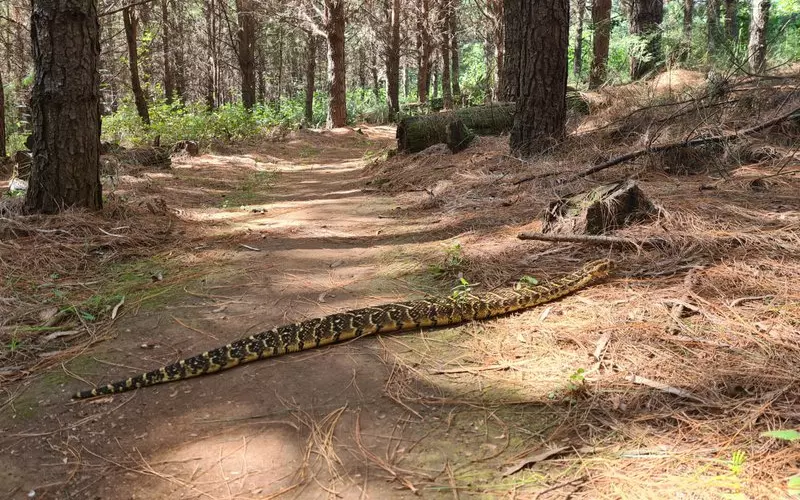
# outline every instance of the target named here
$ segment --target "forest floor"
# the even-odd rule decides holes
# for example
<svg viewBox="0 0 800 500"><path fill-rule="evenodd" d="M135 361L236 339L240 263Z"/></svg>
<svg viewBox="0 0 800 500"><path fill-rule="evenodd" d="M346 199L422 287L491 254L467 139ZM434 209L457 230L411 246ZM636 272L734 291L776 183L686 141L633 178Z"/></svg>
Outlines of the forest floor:
<svg viewBox="0 0 800 500"><path fill-rule="evenodd" d="M764 431L800 429L800 214L797 130L788 128L746 140L746 145L648 157L569 184L552 183L551 173L578 169L642 144L641 132L677 110L667 106L625 117L628 110L653 98L687 100L683 89L656 89L618 89L594 96L592 116L572 119L574 138L540 162L526 163L508 157L507 137L484 138L456 156L436 147L415 155L385 156L395 137L393 127L293 132L279 139L218 147L198 157L175 158L171 170L128 169L106 182L107 204L102 214L69 213L49 218L15 215L12 199L0 220L0 261L3 267L0 391L0 498L109 499L196 498L200 499L481 497L496 498L788 498L787 482L800 468L800 445L761 435ZM70 401L73 392L143 372L273 326L358 307L451 292L463 277L477 291L508 285L525 274L546 281L601 256L619 262L615 277L557 302L516 315L451 328L379 336L251 364L227 372L86 401ZM660 247L631 248L519 241L516 233L541 229L541 213L555 196L630 176L664 210L657 221L619 232L625 237L661 236ZM709 129L746 113L750 125L778 114L792 99L776 99L757 116L737 108L693 106ZM687 120L655 135L679 137L698 124ZM626 102L626 112L602 101Z"/></svg>

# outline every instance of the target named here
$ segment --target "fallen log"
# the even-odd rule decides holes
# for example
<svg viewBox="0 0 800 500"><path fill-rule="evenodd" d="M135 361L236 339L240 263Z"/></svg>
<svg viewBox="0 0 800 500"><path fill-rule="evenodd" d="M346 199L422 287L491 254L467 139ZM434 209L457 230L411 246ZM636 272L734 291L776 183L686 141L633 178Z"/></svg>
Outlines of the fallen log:
<svg viewBox="0 0 800 500"><path fill-rule="evenodd" d="M455 154L467 148L476 136L469 128L467 128L461 120L453 120L446 125L446 143L451 152Z"/></svg>
<svg viewBox="0 0 800 500"><path fill-rule="evenodd" d="M514 103L499 103L491 105L465 108L452 111L409 117L402 120L397 128L397 148L399 152L413 153L421 151L435 144L448 143L447 131L450 124L458 120L468 129L478 135L499 135L509 131L513 124L513 117L516 109Z"/></svg>

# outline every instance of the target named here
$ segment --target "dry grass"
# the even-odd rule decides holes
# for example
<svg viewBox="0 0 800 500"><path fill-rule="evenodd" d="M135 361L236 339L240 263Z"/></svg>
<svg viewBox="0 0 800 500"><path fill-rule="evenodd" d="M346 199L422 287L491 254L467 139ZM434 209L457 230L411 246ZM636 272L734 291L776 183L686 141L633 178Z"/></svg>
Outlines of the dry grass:
<svg viewBox="0 0 800 500"><path fill-rule="evenodd" d="M377 437L362 441L361 421L356 415L353 442L344 442L335 431L349 415L345 408L314 416L298 409L293 415L309 430L306 451L295 489L313 484L335 497L348 479L347 457L356 457L364 467L406 492L521 498L710 498L741 495L751 498L780 498L800 462L800 446L760 436L765 430L800 428L800 291L800 221L797 125L787 123L737 143L692 150L675 150L610 169L587 179L560 185L555 179L645 145L729 132L769 119L799 101L790 78L776 85L753 80L732 81L715 90L697 84L697 75L681 74L669 84L631 85L591 94L592 115L574 122L570 140L542 157L525 163L508 156L507 138L485 138L457 156L430 151L372 164L370 186L395 194L403 222L417 222L438 236L404 249L380 266L386 278L414 277L401 292L447 291L459 275L481 290L508 285L525 274L545 280L575 269L584 261L608 255L620 264L614 279L537 310L441 332L382 338L390 371L385 396L409 415L388 438L385 453ZM9 205L0 221L0 263L5 277L0 304L0 388L79 353L103 336L122 291L105 285L131 273L138 276L125 287L126 308L154 293L150 273L170 264L152 257L177 243L174 220L165 204L152 198L130 198L125 202L111 199L102 214L68 213L48 218L21 216ZM516 233L540 229L539 215L553 197L631 176L663 210L655 223L625 229L615 235L638 240L658 239L659 245L631 247L519 241ZM360 139L352 132L298 133L286 140L286 154L314 157L303 137L325 148ZM140 474L154 474L144 459L116 466Z"/></svg>
<svg viewBox="0 0 800 500"><path fill-rule="evenodd" d="M620 263L616 279L544 309L462 329L461 334L439 346L424 336L389 349L400 352L388 394L408 405L437 404L463 415L484 411L501 419L520 442L481 466L498 471L514 462L511 450L523 455L567 442L570 449L516 474L516 484L494 474L481 485L460 474L439 477L431 487L487 493L499 491L541 493L543 498L663 498L677 495L704 498L741 494L753 499L785 496L787 479L798 471L800 446L760 436L763 431L800 427L800 291L800 229L799 126L787 123L737 143L691 150L676 150L610 169L587 180L561 185L551 181L641 146L733 131L768 120L800 102L794 79L772 86L751 79L726 82L724 94L707 97L712 89L696 85L666 93L652 86L632 85L588 96L595 110L562 147L538 159L523 163L507 156L506 138L484 138L457 156L434 151L399 157L372 166L373 183L406 201L406 214L462 229L460 262L445 277L463 276L483 289L506 285L525 273L545 279L571 270L588 259L609 255ZM621 230L614 235L638 240L657 239L660 244L640 248L518 241L513 238L521 230L540 230L539 214L554 197L631 176L664 211L655 223ZM544 428L526 439L523 423L537 422ZM513 181L533 174L537 179L517 185ZM525 418L513 408L526 408Z"/></svg>
<svg viewBox="0 0 800 500"><path fill-rule="evenodd" d="M68 211L55 216L21 215L21 198L6 200L0 210L4 214L0 221L0 270L4 278L0 290L0 387L11 381L18 380L80 354L91 344L105 337L110 320L126 308L136 308L145 296L138 292L153 291L153 284L158 268L140 264L152 260L174 237L175 219L162 199L145 197L125 202L112 198L101 213Z"/></svg>

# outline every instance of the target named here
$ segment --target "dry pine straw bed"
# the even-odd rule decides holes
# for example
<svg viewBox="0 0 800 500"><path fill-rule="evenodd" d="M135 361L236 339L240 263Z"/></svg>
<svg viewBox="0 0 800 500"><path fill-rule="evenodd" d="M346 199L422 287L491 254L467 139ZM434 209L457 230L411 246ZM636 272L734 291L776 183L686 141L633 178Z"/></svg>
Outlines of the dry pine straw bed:
<svg viewBox="0 0 800 500"><path fill-rule="evenodd" d="M507 137L486 138L455 156L437 147L415 155L402 155L370 167L370 186L396 194L405 214L451 228L459 236L422 254L421 260L430 262L437 253L450 284L462 276L482 290L511 283L525 273L544 279L572 270L588 259L607 256L619 262L617 278L536 312L470 326L454 341L460 354L447 356L423 342L399 357L400 366L426 382L424 390L400 376L392 394L404 402L463 404L490 409L497 416L512 405L529 404L560 422L519 452L541 458L536 472L544 474L546 485L564 486L579 496L667 497L673 492L695 492L703 497L737 493L768 499L787 495L787 479L800 471L800 445L761 436L762 431L800 428L800 226L799 125L784 124L735 144L667 153L610 169L583 181L560 185L549 173L578 170L640 146L656 132L667 142L689 135L700 126L734 122L743 127L755 124L743 118L753 106L765 120L798 103L793 90L767 89L763 95L748 93L746 109L738 102L712 106L725 111L712 117L702 102L667 122L679 106L666 106L636 113L637 127L629 127L629 109L604 109L600 132L581 132L552 154L528 163L508 157ZM619 231L615 235L641 240L656 236L663 240L659 247L630 248L561 243L525 242L514 239L519 231L539 231L541 213L554 197L631 176L663 210L655 222ZM627 88L636 103L652 102L651 89ZM430 386L453 388L431 396ZM685 94L670 97L673 102L696 98ZM532 182L514 183L532 174L541 176ZM562 454L541 453L568 446ZM456 263L449 258L458 244Z"/></svg>
<svg viewBox="0 0 800 500"><path fill-rule="evenodd" d="M613 107L620 99L593 94L598 108L587 119L572 118L578 135L537 162L521 162L508 156L507 138L485 138L457 156L430 151L380 162L368 168L369 186L396 194L401 217L420 219L456 239L419 246L418 262L439 265L442 278L434 288L446 291L460 275L483 290L511 283L525 273L543 280L573 270L586 260L607 255L620 262L617 278L535 312L467 326L447 343L448 356L424 337L386 338L384 342L412 348L399 350L386 393L403 405L456 405L459 411L485 411L507 435L524 431L515 408L524 408L525 420L550 422L542 431L502 448L497 455L470 465L510 473L501 486L512 491L528 477L546 496L570 493L585 497L664 497L673 492L696 492L702 496L741 492L756 497L776 497L785 492L786 479L798 471L800 447L759 435L765 430L800 428L800 392L796 367L800 365L800 291L797 185L797 133L790 128L761 134L736 144L644 158L574 183L556 184L551 173L578 169L641 146L653 138L670 141L706 126L714 134L722 123L752 124L753 98L765 120L792 101L791 91L769 90L761 101L749 94L748 108L677 94L660 100L698 100L698 105L659 106L643 112ZM19 217L12 204L0 219L3 323L0 383L7 391L13 381L70 357L103 336L104 321L92 323L74 307L101 293L113 297L94 282L98 268L134 257L152 256L175 242L169 211L155 199L111 204L101 215L67 213L53 218ZM517 232L538 230L540 213L554 196L631 176L664 211L655 222L621 231L618 235L641 239L657 235L666 241L661 247L640 249L518 241ZM622 88L631 107L653 102L652 88ZM81 333L42 341L41 330L20 328L47 325L55 316L54 331L76 330ZM444 487L469 488L455 469ZM423 481L411 464L399 463L408 471L407 484ZM69 301L60 301L54 289L66 290ZM107 320L114 300L101 304ZM514 183L530 174L541 175L530 182ZM429 273L419 265L401 272ZM425 441L453 439L433 433ZM459 243L456 260L445 257ZM48 286L67 275L71 282ZM521 464L534 469L511 470Z"/></svg>
<svg viewBox="0 0 800 500"><path fill-rule="evenodd" d="M23 386L11 384L72 358L94 343L106 337L108 325L124 302L127 309L136 308L147 295L146 291L158 278L147 274L154 269L125 265L140 259L148 263L174 240L174 220L162 199L145 197L134 203L120 202L111 196L103 211L97 214L69 211L53 216L22 215L21 198L3 200L0 221L0 268L3 278L0 288L0 387L10 397L0 399L0 409L13 399L12 391Z"/></svg>

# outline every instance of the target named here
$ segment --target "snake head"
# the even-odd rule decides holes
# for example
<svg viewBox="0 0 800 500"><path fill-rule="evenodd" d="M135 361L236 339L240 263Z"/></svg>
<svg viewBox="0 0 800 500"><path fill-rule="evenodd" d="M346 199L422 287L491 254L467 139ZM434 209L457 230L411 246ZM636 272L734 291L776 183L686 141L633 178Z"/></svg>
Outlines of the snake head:
<svg viewBox="0 0 800 500"><path fill-rule="evenodd" d="M610 259L600 259L588 263L584 265L582 272L595 278L600 278L608 276L613 270L615 266L614 262Z"/></svg>

